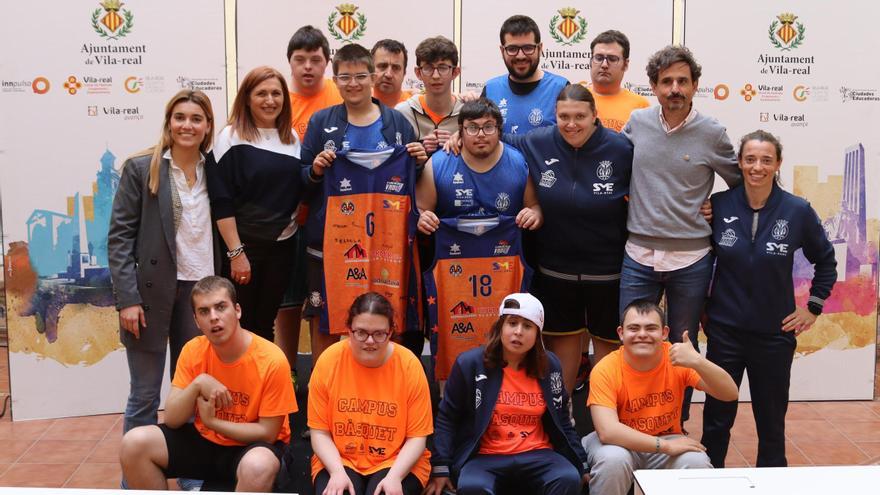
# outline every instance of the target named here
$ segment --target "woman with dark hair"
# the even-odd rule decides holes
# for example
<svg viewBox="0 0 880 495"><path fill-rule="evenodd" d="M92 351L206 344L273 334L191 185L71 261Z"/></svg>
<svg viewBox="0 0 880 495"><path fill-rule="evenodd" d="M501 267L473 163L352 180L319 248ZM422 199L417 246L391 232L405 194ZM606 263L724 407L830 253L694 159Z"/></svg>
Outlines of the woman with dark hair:
<svg viewBox="0 0 880 495"><path fill-rule="evenodd" d="M420 495L430 475L429 453L426 449L426 437L433 432L430 397L427 380L421 364L413 353L390 340L394 332L394 309L386 298L374 291L358 296L349 309L347 320L350 338L333 344L321 354L314 366L309 383L308 421L313 452L311 473L316 495L342 495L345 490L351 495L397 494Z"/></svg>
<svg viewBox="0 0 880 495"><path fill-rule="evenodd" d="M129 158L123 166L119 187L114 199L108 238L108 257L120 323L120 339L125 346L130 373L131 387L125 412L123 428L125 432L137 426L156 424L166 352L170 340L170 372L173 377L178 357L184 344L200 333L193 318L189 298L190 291L195 282L219 269L218 247L212 230L211 215L205 176L205 155L212 145L214 122L210 99L201 91L181 90L170 99L166 106L163 127L157 144Z"/></svg>
<svg viewBox="0 0 880 495"><path fill-rule="evenodd" d="M461 495L496 493L496 481L521 488L517 492L548 494L577 494L587 477L586 455L569 418L569 397L563 386L560 362L555 355L545 350L541 341L544 313L540 300L529 294L516 292L505 297L499 309L499 318L493 326L486 345L460 354L451 371L439 409L432 461L432 478L426 490L426 494L437 495L454 488Z"/></svg>
<svg viewBox="0 0 880 495"><path fill-rule="evenodd" d="M262 66L252 70L245 76L235 100L227 126L220 132L207 168L212 209L227 249L226 255L229 261L228 276L236 284L242 312L241 325L272 342L274 334L274 319L290 277L295 249L293 237L298 227L295 219L303 188L300 172L300 141L292 130L290 97L284 77L273 68Z"/></svg>
<svg viewBox="0 0 880 495"><path fill-rule="evenodd" d="M834 250L816 213L807 201L783 190L777 181L782 161L782 146L776 137L759 129L744 136L741 141L738 156L744 184L710 197L714 213L712 242L717 257L712 289L707 306L707 358L727 371L739 387L744 371L748 372L752 405L758 436L757 467L783 467L787 465L785 454L785 419L788 403L791 367L798 336L811 327L819 316L837 278ZM738 402L722 402L707 396L703 417L703 442L714 467L723 468ZM792 271L795 252L799 249L815 269L805 308L796 304Z"/></svg>

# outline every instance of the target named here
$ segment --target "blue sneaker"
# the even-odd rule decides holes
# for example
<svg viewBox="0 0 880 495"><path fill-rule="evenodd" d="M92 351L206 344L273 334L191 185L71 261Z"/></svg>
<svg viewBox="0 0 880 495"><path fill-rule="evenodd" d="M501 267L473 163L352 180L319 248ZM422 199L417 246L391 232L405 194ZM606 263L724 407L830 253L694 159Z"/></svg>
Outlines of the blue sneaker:
<svg viewBox="0 0 880 495"><path fill-rule="evenodd" d="M199 480L186 478L178 478L177 483L178 487L183 491L200 491L204 482L203 480Z"/></svg>

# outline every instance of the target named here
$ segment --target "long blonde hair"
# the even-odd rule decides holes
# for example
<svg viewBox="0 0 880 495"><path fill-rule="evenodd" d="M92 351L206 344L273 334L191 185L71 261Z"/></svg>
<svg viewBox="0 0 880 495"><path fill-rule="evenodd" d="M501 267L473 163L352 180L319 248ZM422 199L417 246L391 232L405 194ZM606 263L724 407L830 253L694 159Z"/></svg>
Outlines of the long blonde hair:
<svg viewBox="0 0 880 495"><path fill-rule="evenodd" d="M165 151L172 146L173 142L170 129L170 122L175 106L182 102L191 102L199 106L204 113L209 124L205 137L199 147L201 153L206 153L212 147L214 131L214 116L212 107L209 97L203 92L199 90L183 89L173 96L166 105L163 125L159 140L156 145L134 154L131 158L148 155L152 155L149 171L149 179L148 186L151 194L156 197L159 187L159 168Z"/></svg>
<svg viewBox="0 0 880 495"><path fill-rule="evenodd" d="M241 83L233 105L228 124L239 137L250 142L258 140L260 135L249 105L251 94L258 85L267 80L273 78L277 79L280 83L283 95L282 111L276 119L275 125L282 143L292 145L295 141L291 125L292 113L290 96L286 82L282 74L270 66L261 66L250 70Z"/></svg>

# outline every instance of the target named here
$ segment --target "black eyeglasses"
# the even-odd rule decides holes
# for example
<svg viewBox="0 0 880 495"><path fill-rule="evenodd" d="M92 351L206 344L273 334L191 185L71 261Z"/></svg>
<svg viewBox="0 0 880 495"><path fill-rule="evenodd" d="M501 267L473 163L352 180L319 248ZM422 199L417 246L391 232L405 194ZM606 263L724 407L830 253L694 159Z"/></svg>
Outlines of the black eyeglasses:
<svg viewBox="0 0 880 495"><path fill-rule="evenodd" d="M505 53L509 56L516 56L520 50L523 54L528 56L534 54L536 50L538 45L534 44L527 44L523 45L507 45L503 47Z"/></svg>
<svg viewBox="0 0 880 495"><path fill-rule="evenodd" d="M595 54L591 56L591 61L599 65L607 61L609 65L613 65L621 61L621 57L614 55Z"/></svg>
<svg viewBox="0 0 880 495"><path fill-rule="evenodd" d="M389 332L379 331L370 333L362 330L352 330L351 332L353 336L357 341L362 342L366 342L369 337L372 337L373 341L377 343L381 343L385 342L388 338L390 334Z"/></svg>
<svg viewBox="0 0 880 495"><path fill-rule="evenodd" d="M417 67L423 76L433 76L435 71L441 76L446 76L450 74L453 69L453 67L449 65L443 65L433 66L428 64L418 67Z"/></svg>
<svg viewBox="0 0 880 495"><path fill-rule="evenodd" d="M494 135L497 131L497 127L494 123L489 123L482 126L472 125L463 126L465 131L469 136L477 136L481 130L484 135Z"/></svg>

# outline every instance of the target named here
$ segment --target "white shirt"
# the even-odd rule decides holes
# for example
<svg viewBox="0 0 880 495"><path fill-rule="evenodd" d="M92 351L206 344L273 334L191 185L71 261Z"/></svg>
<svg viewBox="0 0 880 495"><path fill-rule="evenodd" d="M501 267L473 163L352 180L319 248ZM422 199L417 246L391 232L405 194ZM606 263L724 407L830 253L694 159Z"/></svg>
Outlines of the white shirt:
<svg viewBox="0 0 880 495"><path fill-rule="evenodd" d="M181 203L181 216L175 237L178 280L195 281L210 275L214 275L213 246L213 236L210 212L210 205L204 169L205 158L202 154L196 166L196 180L191 189L188 185L184 171L175 164L169 148L162 157L170 161L171 186L176 187Z"/></svg>
<svg viewBox="0 0 880 495"><path fill-rule="evenodd" d="M636 245L627 240L625 248L627 254L639 264L652 267L656 272L667 272L685 268L694 264L703 258L711 250L710 246L694 251L673 251L657 250ZM682 128L694 119L698 113L692 105L690 112L682 122L675 127L671 128L665 119L662 110L658 112L662 129L669 135Z"/></svg>

